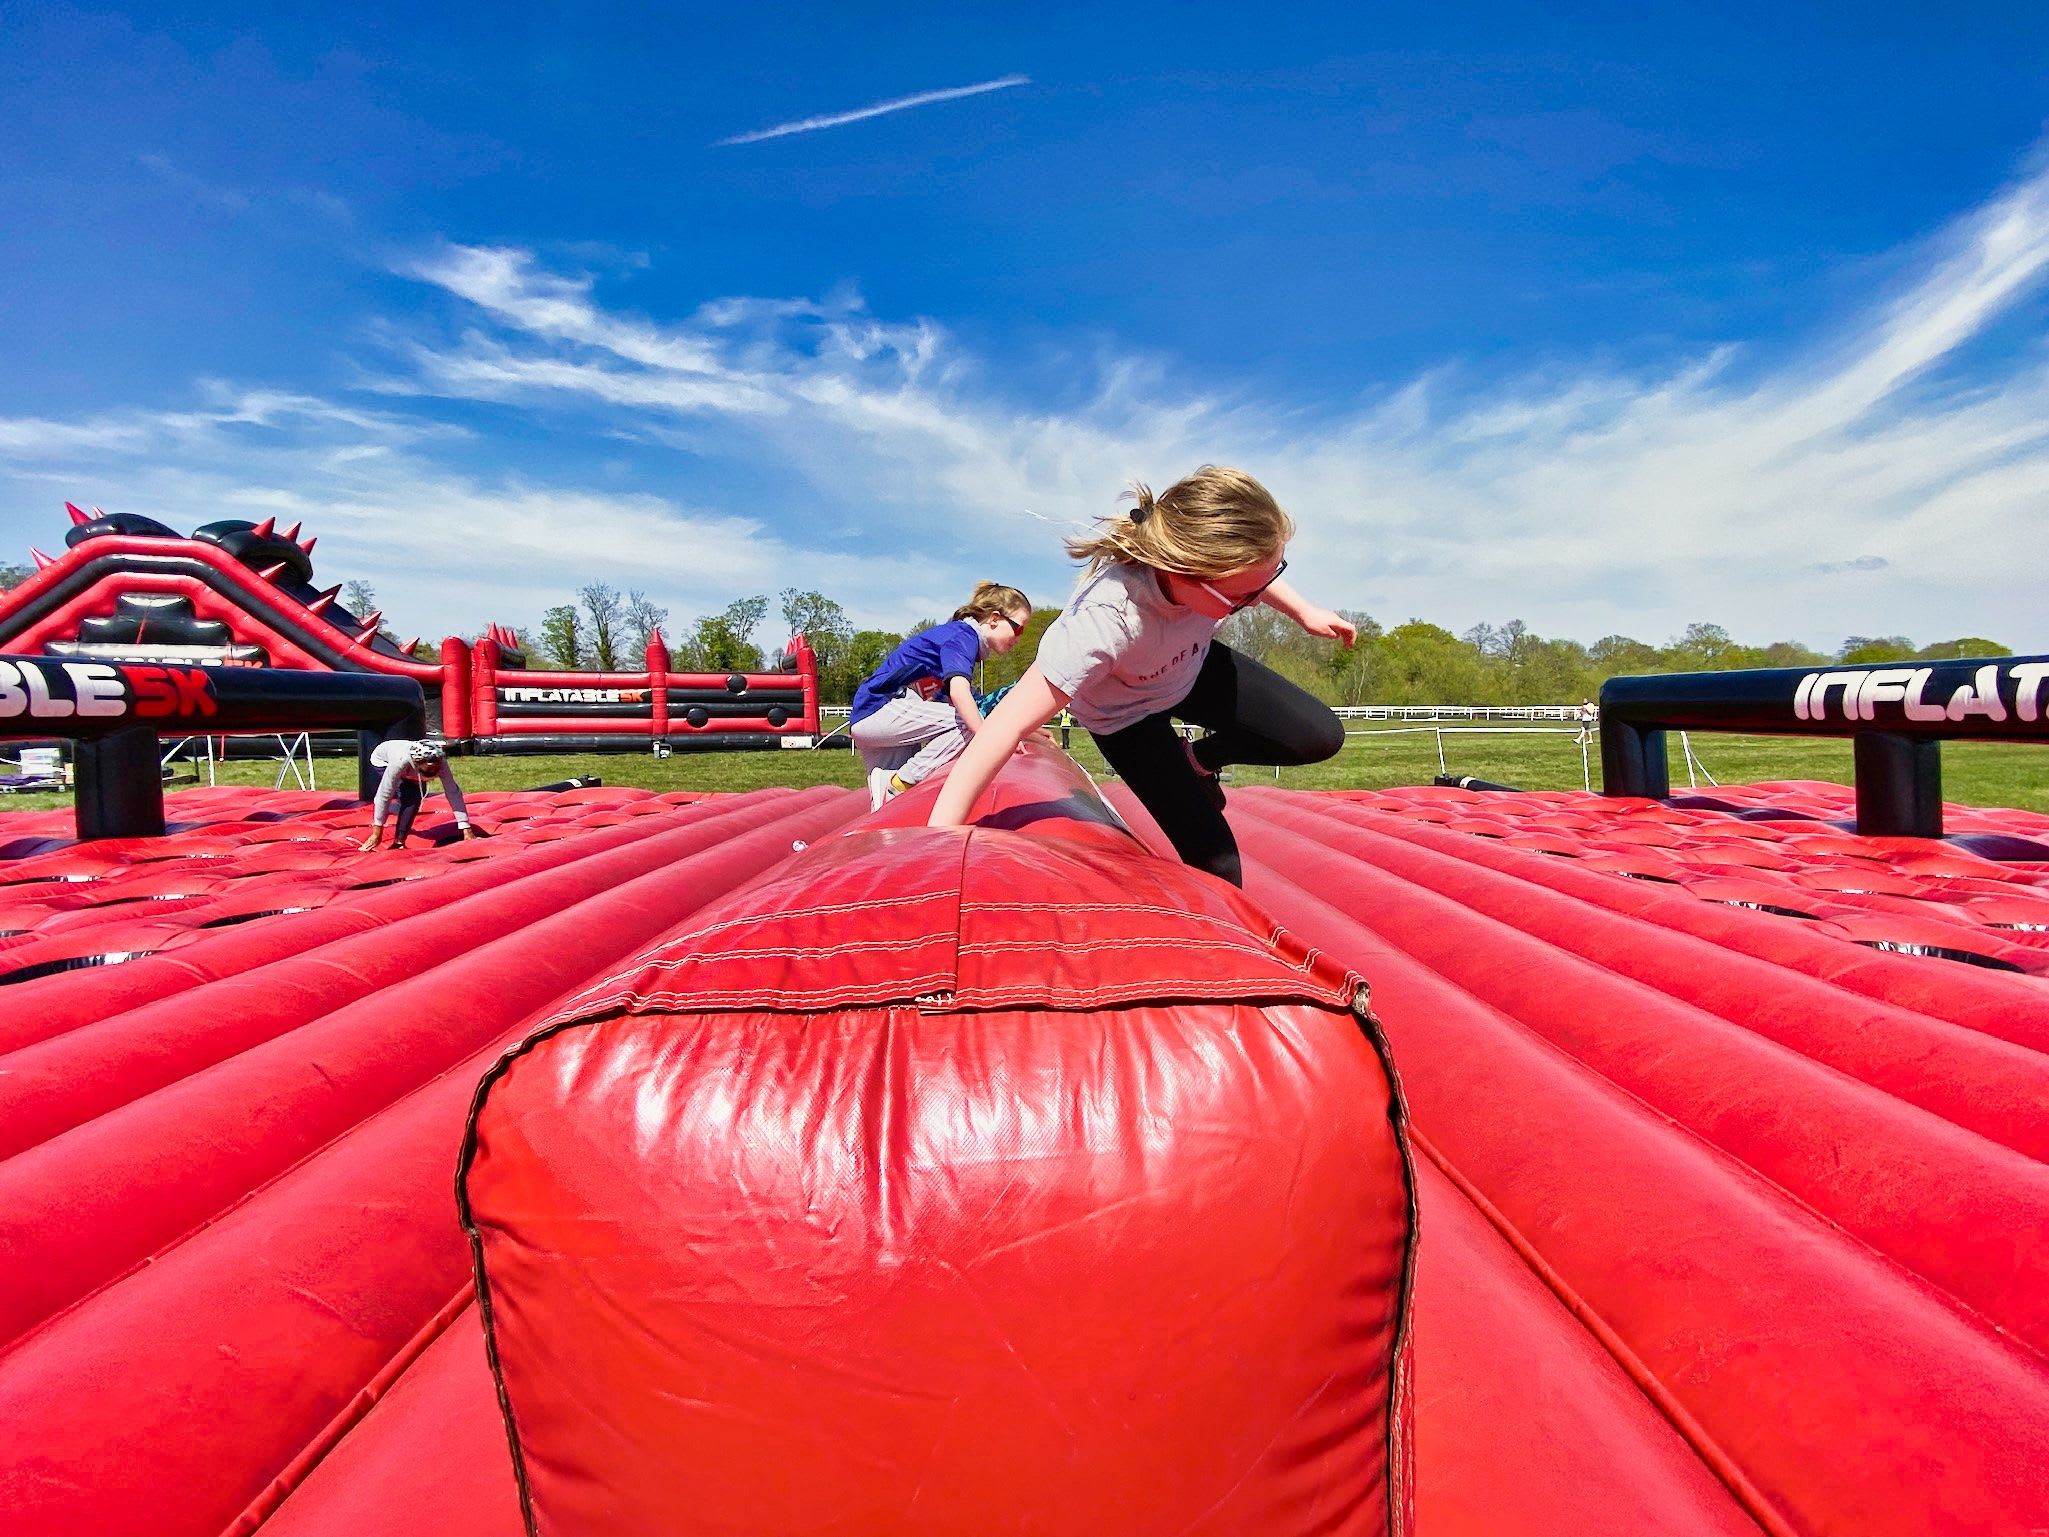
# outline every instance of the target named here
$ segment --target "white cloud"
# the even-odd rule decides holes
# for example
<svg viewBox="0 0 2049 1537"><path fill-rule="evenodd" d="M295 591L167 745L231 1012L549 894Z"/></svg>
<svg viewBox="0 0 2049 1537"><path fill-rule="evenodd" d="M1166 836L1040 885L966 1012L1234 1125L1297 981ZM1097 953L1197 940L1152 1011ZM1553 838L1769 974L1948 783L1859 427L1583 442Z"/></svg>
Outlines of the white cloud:
<svg viewBox="0 0 2049 1537"><path fill-rule="evenodd" d="M740 134L717 141L717 146L738 146L841 126L902 111L961 99L1029 84L1030 78L1019 73L965 86L933 90L888 100L853 110L790 121L762 130Z"/></svg>
<svg viewBox="0 0 2049 1537"><path fill-rule="evenodd" d="M468 443L468 435L432 421L271 391L236 391L211 383L203 410L109 413L73 422L0 418L0 484L11 483L10 514L1 520L22 543L53 547L68 526L59 505L67 498L149 515L183 531L220 518L275 516L321 538L315 561L320 581L369 580L395 629L429 635L480 628L488 619L525 626L588 580L641 589L676 611L673 628L742 594L811 586L840 596L863 623L894 615L906 595L933 594L924 612L936 612L952 584L938 561L824 554L796 547L758 521L653 495L544 484L518 475L483 477L460 472L435 456Z"/></svg>
<svg viewBox="0 0 2049 1537"><path fill-rule="evenodd" d="M1074 397L1051 406L1006 389L1003 359L972 356L938 323L875 316L848 290L821 298L715 297L674 321L630 312L593 278L553 270L526 250L448 245L403 269L452 301L453 330L384 319L391 355L370 409L281 392L213 388L191 412L108 411L71 420L0 419L0 476L187 523L273 502L314 522L333 570L413 594L411 628L527 618L591 575L652 589L678 609L716 608L739 592L812 585L842 598L863 620L898 624L950 608L974 578L995 575L1051 600L1069 581L1054 527L1110 511L1129 478L1162 482L1205 460L1242 464L1268 480L1303 525L1294 564L1312 595L1397 621L1415 614L1454 627L1521 616L1543 633L1661 639L1708 619L1753 642L1788 637L1831 646L1848 633L1987 634L2024 649L2049 649L2032 557L2049 488L2049 377L2039 339L1993 334L2049 266L2049 171L2031 175L1891 264L1906 275L1843 325L1764 350L1735 344L1652 371L1620 372L1556 361L1519 379L1475 385L1454 365L1338 409L1189 386L1172 360L1118 355L1076 361ZM624 442L673 452L690 491L657 496L610 491L600 467ZM455 441L432 399L484 402L519 413ZM488 453L510 467L500 475L462 469Z"/></svg>
<svg viewBox="0 0 2049 1537"><path fill-rule="evenodd" d="M1035 409L1006 394L993 361L965 356L935 324L882 322L845 295L829 303L722 300L673 325L627 316L602 305L591 284L539 271L523 252L457 250L414 271L490 314L497 329L414 354L426 387L542 406L583 397L637 418L658 435L664 417L733 458L769 458L871 507L875 534L953 544L965 564L1005 559L1043 591L1059 586L1048 532L1022 513L1076 521L1108 509L1127 478L1166 479L1204 459L1241 463L1265 477L1300 516L1302 563L1327 599L1455 624L1519 614L1552 633L1665 635L1705 617L1756 640L1789 635L1824 644L1877 622L1931 636L1976 629L2027 646L2049 645L2026 560L2049 475L2049 380L2036 347L1961 386L1942 374L1958 349L1984 334L2049 265L2049 173L2036 173L1915 252L1912 279L1854 320L1767 363L1734 346L1645 375L1551 369L1510 383L1465 388L1448 368L1341 415L1180 388L1166 363L1127 358L1098 365L1090 398L1058 410Z"/></svg>

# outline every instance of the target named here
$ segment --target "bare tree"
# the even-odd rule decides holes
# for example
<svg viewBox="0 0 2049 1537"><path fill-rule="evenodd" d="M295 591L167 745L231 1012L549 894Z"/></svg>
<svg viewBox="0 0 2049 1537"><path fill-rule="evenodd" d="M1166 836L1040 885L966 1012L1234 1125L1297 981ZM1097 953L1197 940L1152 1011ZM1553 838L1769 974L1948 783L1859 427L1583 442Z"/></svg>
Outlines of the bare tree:
<svg viewBox="0 0 2049 1537"><path fill-rule="evenodd" d="M614 672L619 670L618 642L624 616L624 606L618 590L604 583L592 583L579 589L578 596L582 606L586 629L586 643L591 664L596 671Z"/></svg>
<svg viewBox="0 0 2049 1537"><path fill-rule="evenodd" d="M632 589L626 595L624 609L624 626L632 654L635 659L644 654L653 632L667 623L671 612L666 606L655 604L642 590Z"/></svg>

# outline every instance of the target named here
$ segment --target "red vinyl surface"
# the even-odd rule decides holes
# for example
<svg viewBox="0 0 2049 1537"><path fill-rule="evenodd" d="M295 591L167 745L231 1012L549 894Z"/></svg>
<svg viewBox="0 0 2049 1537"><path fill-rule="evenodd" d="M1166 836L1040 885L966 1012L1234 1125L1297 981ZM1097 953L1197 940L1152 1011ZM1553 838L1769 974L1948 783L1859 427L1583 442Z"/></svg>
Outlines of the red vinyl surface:
<svg viewBox="0 0 2049 1537"><path fill-rule="evenodd" d="M219 790L170 796L171 838L76 846L65 814L0 816L0 1161L0 1307L14 1322L0 1369L0 1511L10 1532L515 1535L521 1528L512 1464L483 1348L450 1181L476 1080L541 1018L640 988L650 1030L684 999L646 973L651 948L774 890L798 942L769 985L801 989L871 959L980 998L979 1025L1025 1016L999 993L1008 965L1073 991L1059 1024L1128 1046L1112 1027L1156 1008L1137 972L1220 986L1285 924L1295 988L1329 972L1310 944L1371 981L1415 1119L1421 1230L1413 1326L1417 1529L1428 1537L1534 1537L1562 1532L2009 1533L2049 1525L2049 1379L2042 1339L2042 1166L2049 1144L2048 817L1951 807L1943 844L1856 838L1840 788L1778 784L1655 803L1435 790L1309 794L1233 789L1251 908L1207 882L1156 917L1048 903L1028 949L952 954L915 940L948 924L1025 921L1010 888L1044 877L1079 891L1124 838L1082 794L1036 794L1065 824L1053 853L993 862L947 906L944 881L864 871L868 854L917 846L918 796L858 821L858 798L836 790L695 799L622 791L471 797L499 838L360 855L361 808L336 795ZM793 842L865 892L910 897L891 923L789 915ZM690 985L731 987L724 1021L786 1019L740 997L762 979L760 958L697 967ZM935 1052L943 1013L905 1011L881 1032L896 1051ZM1087 998L1091 940L1132 961L1120 987ZM877 1104L906 1086L886 1053L863 1069ZM1215 1002L1205 1028L1264 1014L1250 998ZM108 962L7 982L11 969L71 957ZM1304 1089L1301 1064L1261 1058L1280 1086ZM784 1031L778 1061L803 1067L803 1037ZM1109 798L1145 837L1149 825L1114 784ZM1016 823L1030 799L991 806L991 822ZM451 832L431 799L422 831ZM714 1033L691 1049L739 1051Z"/></svg>
<svg viewBox="0 0 2049 1537"><path fill-rule="evenodd" d="M478 1236L486 1316L536 1529L587 1534L1070 1531L1106 1533L1406 1533L1408 1475L1397 1369L1409 1268L1412 1205L1390 1076L1350 1004L1355 980L1273 928L1230 887L1147 855L1125 834L1062 814L1093 801L1062 759L1014 764L994 811L1014 827L851 831L796 858L574 1005L488 1080L476 1113L464 1186Z"/></svg>

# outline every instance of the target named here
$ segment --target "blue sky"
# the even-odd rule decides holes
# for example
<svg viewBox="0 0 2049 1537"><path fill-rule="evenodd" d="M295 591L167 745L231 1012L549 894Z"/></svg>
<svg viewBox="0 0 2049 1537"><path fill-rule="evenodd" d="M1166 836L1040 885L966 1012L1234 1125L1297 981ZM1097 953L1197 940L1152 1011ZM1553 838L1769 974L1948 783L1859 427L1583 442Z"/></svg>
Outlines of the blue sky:
<svg viewBox="0 0 2049 1537"><path fill-rule="evenodd" d="M1700 619L1753 639L1974 633L2049 650L2037 571L2049 461L2042 274L2049 261L2049 14L2036 7L1794 7L950 6L619 9L158 7L126 13L16 3L0 23L0 559L61 540L64 498L182 524L282 510L321 536L320 575L371 580L402 633L528 622L584 579L643 587L685 619L745 592L818 586L867 622L896 626L949 608L983 575L1062 596L1061 525L1110 509L1129 477L1161 483L1209 458L1265 477L1303 524L1295 566L1324 601L1456 627L1519 616L1546 633L1662 639ZM992 89L746 143L763 130L980 84Z"/></svg>

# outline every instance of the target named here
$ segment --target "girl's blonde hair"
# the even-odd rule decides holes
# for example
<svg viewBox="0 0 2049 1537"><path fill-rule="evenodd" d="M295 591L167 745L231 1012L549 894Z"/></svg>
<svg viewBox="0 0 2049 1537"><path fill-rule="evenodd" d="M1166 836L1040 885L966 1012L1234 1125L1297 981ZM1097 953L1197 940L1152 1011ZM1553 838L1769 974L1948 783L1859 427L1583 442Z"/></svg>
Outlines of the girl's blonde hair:
<svg viewBox="0 0 2049 1537"><path fill-rule="evenodd" d="M1206 580L1262 564L1280 552L1294 535L1296 525L1262 484L1242 470L1205 464L1156 497L1144 483L1133 483L1130 493L1136 503L1129 514L1099 519L1095 533L1065 541L1071 558L1088 562L1092 572L1112 563L1135 564Z"/></svg>
<svg viewBox="0 0 2049 1537"><path fill-rule="evenodd" d="M969 600L952 614L953 620L970 619L977 621L1000 614L1007 616L1019 608L1029 614L1031 606L1025 595L1019 589L991 581L978 582Z"/></svg>

